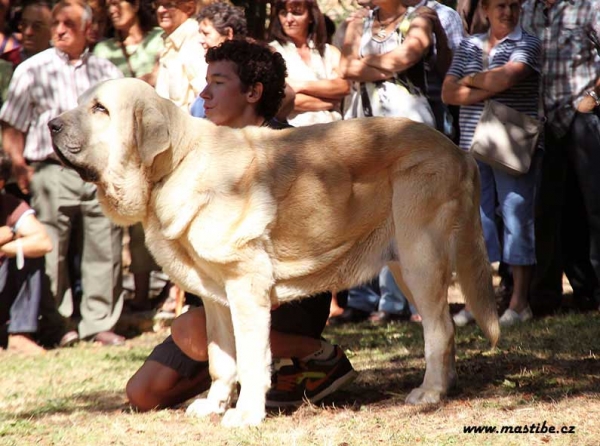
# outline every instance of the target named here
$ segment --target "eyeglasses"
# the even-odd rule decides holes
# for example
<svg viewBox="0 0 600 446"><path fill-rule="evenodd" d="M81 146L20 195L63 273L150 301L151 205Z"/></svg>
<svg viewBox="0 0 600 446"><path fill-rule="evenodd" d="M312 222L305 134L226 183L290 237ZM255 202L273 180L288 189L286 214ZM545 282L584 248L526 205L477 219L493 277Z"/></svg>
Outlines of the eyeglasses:
<svg viewBox="0 0 600 446"><path fill-rule="evenodd" d="M278 15L285 16L289 13L295 16L300 16L304 14L308 9L307 5L305 1L288 1L280 3L281 8L278 12Z"/></svg>
<svg viewBox="0 0 600 446"><path fill-rule="evenodd" d="M155 1L151 3L151 4L154 10L158 10L158 8L162 6L164 8L168 10L170 10L178 8L180 2L176 1L164 2L159 2Z"/></svg>

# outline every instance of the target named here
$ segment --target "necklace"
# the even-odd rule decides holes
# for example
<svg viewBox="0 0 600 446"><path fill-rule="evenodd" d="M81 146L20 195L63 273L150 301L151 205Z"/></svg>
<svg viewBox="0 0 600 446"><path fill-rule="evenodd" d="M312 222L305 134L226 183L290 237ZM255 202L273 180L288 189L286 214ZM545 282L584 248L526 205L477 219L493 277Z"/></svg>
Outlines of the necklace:
<svg viewBox="0 0 600 446"><path fill-rule="evenodd" d="M396 22L405 15L405 12L402 13L393 17L389 20L384 22L380 20L380 16L379 13L380 11L379 8L376 12L376 18L379 28L377 32L376 31L376 36L380 39L384 39L387 35L387 27L391 24Z"/></svg>

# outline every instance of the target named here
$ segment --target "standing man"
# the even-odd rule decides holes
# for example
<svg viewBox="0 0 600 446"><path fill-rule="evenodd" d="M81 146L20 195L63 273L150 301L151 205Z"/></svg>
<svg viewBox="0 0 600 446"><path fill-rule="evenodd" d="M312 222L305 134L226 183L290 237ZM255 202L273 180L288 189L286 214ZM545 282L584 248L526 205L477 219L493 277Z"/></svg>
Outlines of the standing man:
<svg viewBox="0 0 600 446"><path fill-rule="evenodd" d="M196 0L156 0L153 4L156 11L159 26L164 30L164 49L159 58L159 64L155 89L159 95L172 101L179 107L189 113L191 105L199 94L203 90L206 83L205 79L207 67L204 57L205 51L202 45L197 20L190 18L196 11Z"/></svg>
<svg viewBox="0 0 600 446"><path fill-rule="evenodd" d="M124 339L111 331L120 316L123 303L121 292L121 232L102 213L97 199L95 186L83 182L77 173L69 169L64 169L55 157L47 124L50 119L76 106L78 96L100 81L123 76L111 62L92 56L88 51L86 36L92 20L91 10L83 0L62 0L52 8L52 37L54 46L26 60L17 67L9 86L8 97L0 112L3 131L3 149L12 157L14 174L21 191L32 194L32 206L51 237L54 250L46 255L46 272L50 280L52 293L63 317L70 318L75 330L68 331L61 341L62 345L74 342L80 338L94 340L106 345L123 344ZM81 224L82 240L75 244L79 249L83 292L80 305L75 304L68 267L69 245L74 242L74 226L77 221Z"/></svg>
<svg viewBox="0 0 600 446"><path fill-rule="evenodd" d="M522 25L526 31L540 38L542 42L542 89L546 119L545 150L535 227L537 266L530 297L532 310L537 314L555 311L560 306L562 293L562 272L566 272L573 287L576 305L598 308L600 301L599 287L600 271L600 58L600 3L596 0L528 0L523 4Z"/></svg>

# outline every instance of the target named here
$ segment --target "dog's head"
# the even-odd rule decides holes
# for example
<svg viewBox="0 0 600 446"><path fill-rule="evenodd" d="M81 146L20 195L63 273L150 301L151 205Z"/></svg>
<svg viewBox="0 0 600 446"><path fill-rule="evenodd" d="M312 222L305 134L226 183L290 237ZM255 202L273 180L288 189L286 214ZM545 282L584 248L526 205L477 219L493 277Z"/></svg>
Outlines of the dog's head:
<svg viewBox="0 0 600 446"><path fill-rule="evenodd" d="M118 79L104 82L84 93L78 100L78 106L52 120L48 124L56 154L65 165L77 171L83 180L95 183L98 187L99 198L105 211L116 223L128 225L144 219L152 181L158 169L163 176L171 163L163 162L167 167L159 168L153 166L157 158L171 148L170 122L174 114L171 102L159 97L151 87L142 81L134 79Z"/></svg>

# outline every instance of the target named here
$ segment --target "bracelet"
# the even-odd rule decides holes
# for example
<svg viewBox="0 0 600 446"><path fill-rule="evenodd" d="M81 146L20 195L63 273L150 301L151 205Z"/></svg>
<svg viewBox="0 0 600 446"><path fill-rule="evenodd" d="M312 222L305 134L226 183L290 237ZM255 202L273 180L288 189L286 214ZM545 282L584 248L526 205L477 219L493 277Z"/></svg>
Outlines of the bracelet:
<svg viewBox="0 0 600 446"><path fill-rule="evenodd" d="M595 90L591 90L585 93L592 98L595 102L595 106L598 107L600 106L600 99Z"/></svg>
<svg viewBox="0 0 600 446"><path fill-rule="evenodd" d="M468 86L472 86L474 85L474 81L475 77L478 73L476 72L474 73L469 74L468 79Z"/></svg>
<svg viewBox="0 0 600 446"><path fill-rule="evenodd" d="M24 261L25 261L23 248L22 243L20 238L19 238L15 240L16 246L16 262L17 268L18 270L22 270L24 266Z"/></svg>

